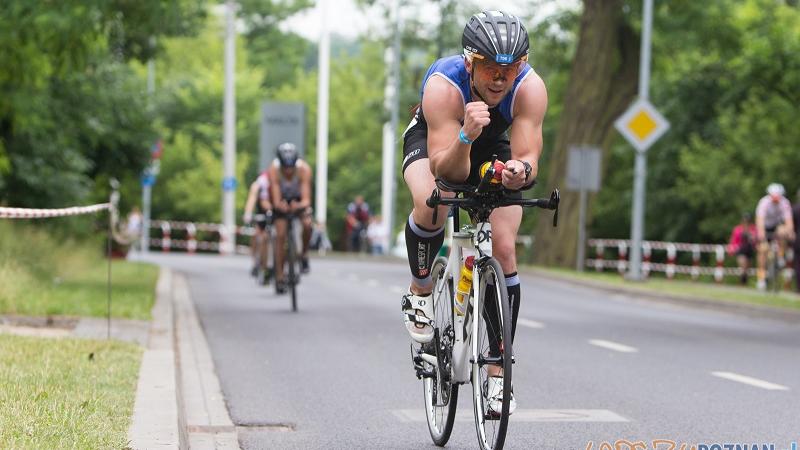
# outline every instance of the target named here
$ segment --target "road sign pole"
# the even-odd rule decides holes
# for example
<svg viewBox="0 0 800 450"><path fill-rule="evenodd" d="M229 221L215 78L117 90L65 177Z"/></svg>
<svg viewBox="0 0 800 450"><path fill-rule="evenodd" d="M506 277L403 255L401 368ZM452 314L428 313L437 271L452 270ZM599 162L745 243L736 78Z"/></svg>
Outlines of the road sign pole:
<svg viewBox="0 0 800 450"><path fill-rule="evenodd" d="M643 279L641 270L642 254L641 255L644 223L644 210L646 186L647 164L647 149L636 151L634 182L634 189L631 232L630 266L627 278L631 280L639 281ZM652 16L653 0L644 0L642 33L640 55L639 100L649 101L649 89L650 69Z"/></svg>
<svg viewBox="0 0 800 450"><path fill-rule="evenodd" d="M234 0L228 0L227 4L224 67L225 76L224 81L223 126L223 180L235 179L235 120L236 115L235 106L235 13L236 4ZM222 221L228 234L226 242L226 248L220 250L226 254L231 254L235 249L235 190L223 188L222 199Z"/></svg>

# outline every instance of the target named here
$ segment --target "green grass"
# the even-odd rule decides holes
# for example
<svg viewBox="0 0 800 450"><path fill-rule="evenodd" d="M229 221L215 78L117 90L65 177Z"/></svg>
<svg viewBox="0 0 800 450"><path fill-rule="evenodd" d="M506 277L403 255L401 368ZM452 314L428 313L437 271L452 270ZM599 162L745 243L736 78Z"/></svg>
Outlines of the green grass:
<svg viewBox="0 0 800 450"><path fill-rule="evenodd" d="M537 267L529 268L556 276L620 287L631 289L713 300L779 307L796 309L800 309L800 296L793 292L785 291L777 293L758 292L754 287L740 287L728 284L717 284L708 277L702 277L697 281L691 281L689 277L679 276L672 280L658 276L654 276L644 281L633 281L627 280L617 272L597 272L590 270L579 272L568 269L556 269Z"/></svg>
<svg viewBox="0 0 800 450"><path fill-rule="evenodd" d="M143 348L138 345L119 341L28 337L0 334L0 449L121 449L126 447ZM0 221L0 314L34 316L105 317L109 312L109 264L103 254L104 246L97 238L79 239L60 238L38 226ZM159 268L150 265L114 260L110 268L111 276L110 316L123 319L150 320Z"/></svg>
<svg viewBox="0 0 800 450"><path fill-rule="evenodd" d="M108 260L102 256L102 246L91 243L74 241L59 241L41 230L12 226L0 221L0 313L37 316L79 316L104 317L108 314L109 294L109 273ZM148 320L155 298L155 286L159 270L155 266L113 259L111 269L111 315L116 318Z"/></svg>
<svg viewBox="0 0 800 450"><path fill-rule="evenodd" d="M127 432L132 414L142 350L138 345L114 341L96 341L66 338L48 339L0 334L0 410L0 449L123 449L127 442Z"/></svg>

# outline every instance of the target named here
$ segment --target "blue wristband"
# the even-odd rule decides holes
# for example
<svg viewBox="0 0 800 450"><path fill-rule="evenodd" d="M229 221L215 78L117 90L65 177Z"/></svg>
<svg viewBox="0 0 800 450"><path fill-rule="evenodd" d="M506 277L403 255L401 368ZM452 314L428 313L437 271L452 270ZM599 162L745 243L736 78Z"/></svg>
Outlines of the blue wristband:
<svg viewBox="0 0 800 450"><path fill-rule="evenodd" d="M466 136L463 131L463 129L462 128L459 132L459 138L461 141L462 142L466 144L471 144L475 141L473 140L469 140Z"/></svg>

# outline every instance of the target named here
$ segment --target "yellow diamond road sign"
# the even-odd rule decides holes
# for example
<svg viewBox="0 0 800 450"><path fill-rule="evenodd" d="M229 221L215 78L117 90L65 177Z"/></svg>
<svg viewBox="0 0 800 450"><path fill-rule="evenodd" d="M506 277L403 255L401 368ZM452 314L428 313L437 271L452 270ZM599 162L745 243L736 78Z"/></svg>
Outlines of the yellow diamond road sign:
<svg viewBox="0 0 800 450"><path fill-rule="evenodd" d="M615 122L615 128L640 152L644 152L669 129L670 125L668 121L646 100L640 100L635 103L621 116Z"/></svg>

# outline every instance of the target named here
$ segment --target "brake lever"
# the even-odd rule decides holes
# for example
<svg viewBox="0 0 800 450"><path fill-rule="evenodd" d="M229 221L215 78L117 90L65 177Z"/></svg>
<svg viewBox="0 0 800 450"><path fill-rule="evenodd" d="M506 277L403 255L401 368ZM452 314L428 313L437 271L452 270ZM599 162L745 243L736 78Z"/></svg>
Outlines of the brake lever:
<svg viewBox="0 0 800 450"><path fill-rule="evenodd" d="M554 189L551 195L550 202L550 209L555 209L553 220L553 227L557 227L558 217L558 206L560 202L560 194L558 189Z"/></svg>
<svg viewBox="0 0 800 450"><path fill-rule="evenodd" d="M426 205L433 209L433 217L432 224L436 223L438 216L438 205L441 197L440 192L437 186L432 192L431 196L426 200Z"/></svg>

